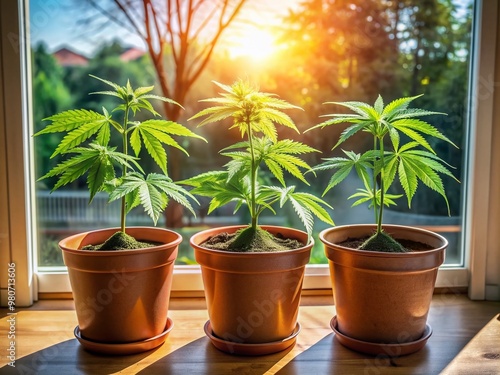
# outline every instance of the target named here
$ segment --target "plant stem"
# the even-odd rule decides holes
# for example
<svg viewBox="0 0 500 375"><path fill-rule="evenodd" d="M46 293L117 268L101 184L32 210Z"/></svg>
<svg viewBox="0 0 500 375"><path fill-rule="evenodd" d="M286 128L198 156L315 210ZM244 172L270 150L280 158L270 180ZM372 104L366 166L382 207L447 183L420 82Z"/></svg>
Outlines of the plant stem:
<svg viewBox="0 0 500 375"><path fill-rule="evenodd" d="M128 148L127 129L128 121L129 105L128 101L125 106L124 118L123 131L122 139L123 143L123 153L128 155ZM125 234L126 228L126 200L124 195L121 199L121 213L120 211L121 219L121 231ZM122 165L122 177L125 177L127 174L127 167L124 165Z"/></svg>
<svg viewBox="0 0 500 375"><path fill-rule="evenodd" d="M255 231L257 228L257 224L258 224L257 220L256 195L257 173L257 168L253 143L253 137L249 115L247 118L247 127L249 143L250 150L251 156L251 197L250 208L251 222L251 226Z"/></svg>
<svg viewBox="0 0 500 375"><path fill-rule="evenodd" d="M377 187L377 176L375 172L376 162L377 161L374 161L373 168L373 204L375 219L375 223L377 223L378 217L378 210L376 197ZM377 151L377 138L378 137L374 136L374 144L373 149Z"/></svg>
<svg viewBox="0 0 500 375"><path fill-rule="evenodd" d="M380 234L382 231L383 208L384 206L384 166L385 166L384 159L384 146L383 139L382 137L379 141L380 147L380 161L381 165L380 170L380 200L379 213L377 224L377 234Z"/></svg>

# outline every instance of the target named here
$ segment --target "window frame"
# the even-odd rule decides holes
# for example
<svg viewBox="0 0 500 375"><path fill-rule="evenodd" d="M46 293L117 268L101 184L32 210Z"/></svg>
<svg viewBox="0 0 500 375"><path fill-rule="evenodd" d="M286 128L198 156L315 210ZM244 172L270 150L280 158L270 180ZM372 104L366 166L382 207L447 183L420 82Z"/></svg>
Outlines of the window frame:
<svg viewBox="0 0 500 375"><path fill-rule="evenodd" d="M36 216L33 195L33 169L32 138L29 134L30 115L30 67L27 59L29 48L29 25L18 24L27 19L29 0L0 2L0 25L2 32L0 65L0 174L0 259L2 268L6 263L15 262L17 267L16 288L18 306L29 305L38 298L38 293L66 293L71 291L67 273L57 269L42 273L37 272L36 261L36 242L31 230ZM463 233L465 263L464 267L447 267L439 270L436 287L454 291L468 286L470 299L484 299L486 295L486 263L489 253L495 251L500 253L499 247L487 249L488 227L497 224L498 218L483 213L491 210L489 204L491 175L494 96L492 92L484 98L481 93L485 85L479 77L495 77L496 43L498 34L498 4L494 1L485 0L475 2L474 41L471 63L471 87L469 97L470 118L469 153L467 157L467 173L463 183L468 184L464 198ZM173 283L173 291L201 291L203 287L199 266L176 266ZM329 268L325 265L307 265L304 289L330 289ZM2 269L0 280L0 304L5 305L7 283L6 274ZM18 53L11 53L15 47L12 37L18 35ZM22 127L6 126L21 123ZM486 30L497 30L493 35ZM13 238L20 241L13 244Z"/></svg>

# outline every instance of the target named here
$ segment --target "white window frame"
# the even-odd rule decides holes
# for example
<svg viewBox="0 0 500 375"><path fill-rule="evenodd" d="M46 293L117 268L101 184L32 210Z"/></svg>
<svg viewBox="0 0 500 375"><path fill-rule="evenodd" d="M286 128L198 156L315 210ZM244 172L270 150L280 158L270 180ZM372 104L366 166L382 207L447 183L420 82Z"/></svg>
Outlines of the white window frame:
<svg viewBox="0 0 500 375"><path fill-rule="evenodd" d="M31 229L35 218L33 199L32 141L29 134L30 114L30 90L29 74L29 30L19 26L19 15L27 15L28 1L9 0L0 2L1 51L0 58L0 268L11 262L16 262L16 289L18 306L29 305L37 299L38 293L66 293L71 291L67 273L60 268L41 273L36 268L36 243ZM500 228L499 218L485 213L492 211L489 203L492 192L489 183L491 179L494 100L494 81L498 27L498 3L494 0L476 1L475 20L475 36L471 66L472 81L469 107L471 128L468 164L468 174L462 183L470 182L467 188L468 193L464 200L465 211L463 216L465 267L447 267L440 269L436 286L454 292L468 286L470 298L483 299L498 292L498 285L488 286L487 258L500 259L500 248L487 246L490 235L487 228ZM178 266L174 272L173 291L201 291L203 287L199 268L195 266ZM329 269L324 265L308 265L303 289L330 289ZM2 268L0 272L0 303L6 305L7 276ZM16 35L19 42L16 53ZM500 143L498 139L493 141L499 147ZM500 263L496 269L500 272Z"/></svg>

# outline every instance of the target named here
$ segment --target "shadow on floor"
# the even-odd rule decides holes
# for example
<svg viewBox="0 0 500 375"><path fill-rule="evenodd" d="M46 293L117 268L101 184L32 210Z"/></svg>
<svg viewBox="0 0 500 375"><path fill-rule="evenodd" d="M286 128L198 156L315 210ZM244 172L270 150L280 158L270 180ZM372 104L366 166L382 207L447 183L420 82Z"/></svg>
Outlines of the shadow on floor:
<svg viewBox="0 0 500 375"><path fill-rule="evenodd" d="M438 374L439 370L433 367L429 360L430 354L429 349L425 347L417 353L407 356L392 359L385 356L371 356L354 352L340 344L333 333L327 336L293 359L289 363L276 373L277 375L328 374L401 374L409 373L416 374Z"/></svg>
<svg viewBox="0 0 500 375"><path fill-rule="evenodd" d="M50 375L81 374L104 375L104 374L117 373L126 368L138 362L145 357L151 354L151 352L142 353L129 356L103 356L86 352L76 339L70 339L18 359L15 362L15 368L7 365L0 369L2 375L18 374L27 375Z"/></svg>
<svg viewBox="0 0 500 375"><path fill-rule="evenodd" d="M292 349L286 350L272 355L254 357L248 356L238 356L227 354L215 348L207 337L202 337L170 353L144 369L137 373L144 375L148 374L191 375L232 375L236 374L241 375L261 375L266 373L270 369Z"/></svg>

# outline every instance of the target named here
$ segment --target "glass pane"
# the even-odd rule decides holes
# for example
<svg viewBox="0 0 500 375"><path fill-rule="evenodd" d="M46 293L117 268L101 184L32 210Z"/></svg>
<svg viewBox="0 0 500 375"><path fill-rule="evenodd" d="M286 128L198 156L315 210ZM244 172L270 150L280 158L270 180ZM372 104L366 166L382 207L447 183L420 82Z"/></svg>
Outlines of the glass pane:
<svg viewBox="0 0 500 375"><path fill-rule="evenodd" d="M220 168L228 161L217 152L239 138L237 132L221 130L225 125L213 124L197 129L195 121L186 120L205 106L198 100L217 95L212 79L229 85L239 77L247 77L259 84L262 91L272 92L305 110L289 112L302 131L322 121L320 116L334 110L322 102L351 100L373 102L380 93L386 102L402 96L425 95L413 102L420 108L444 112L448 116L435 116L427 119L456 144L458 149L443 143L434 145L438 155L455 167L454 174L461 180L464 173L467 127L467 99L471 44L472 0L339 1L327 0L289 0L281 2L229 1L225 14L211 2L190 12L183 8L180 22L175 17L169 25L165 2L152 2L149 11L149 24L144 23L144 7L130 5L118 10L112 1L94 2L72 2L61 7L42 0L30 0L32 56L34 132L48 124L41 119L67 109L83 108L99 110L113 99L87 93L107 89L88 75L92 74L124 85L128 78L135 87L155 84L155 93L173 98L184 106L183 112L160 104L155 109L167 117L185 124L208 139L208 144L193 141L183 144L191 156L173 152L169 156L169 173L176 180L193 176L201 172ZM92 229L119 225L118 203L107 204L107 194L99 193L89 207L85 178L49 194L54 178L37 181L39 267L63 265L56 242L67 234ZM385 222L424 226L443 234L451 241L446 260L446 265L463 265L463 253L461 241L464 184L458 184L450 178L443 178L450 204L450 217L442 197L424 186L420 187L409 210L404 199L400 199L397 207L386 211ZM185 212L177 219L169 214L159 220L158 226L174 227L185 236L177 264L192 264L194 260L188 241L190 234L208 226L247 223L249 218L244 209L233 214L234 204L207 216L208 200L201 199L196 218ZM363 206L352 208L348 197L360 187L353 177L331 191L324 198L335 208L331 213L336 224L373 222L373 212ZM298 139L322 151L306 160L313 166L323 158L339 155L340 150L330 151L345 125L298 135L283 129L280 136ZM50 157L60 138L57 133L35 138L36 176L41 177L61 159ZM331 177L326 173L318 173L316 178L309 174L310 187L297 182L298 189L321 195ZM301 226L292 211L262 217L261 224ZM128 225L151 225L148 217L138 208L128 218ZM356 135L344 146L361 152L371 145ZM211 50L210 41L217 31L219 15L229 24ZM317 240L310 263L326 263L321 243ZM182 40L177 37L186 29L188 15L192 15L191 29ZM317 222L316 234L327 226ZM396 186L393 193L401 193L401 187ZM233 11L237 15L233 21L229 17Z"/></svg>

